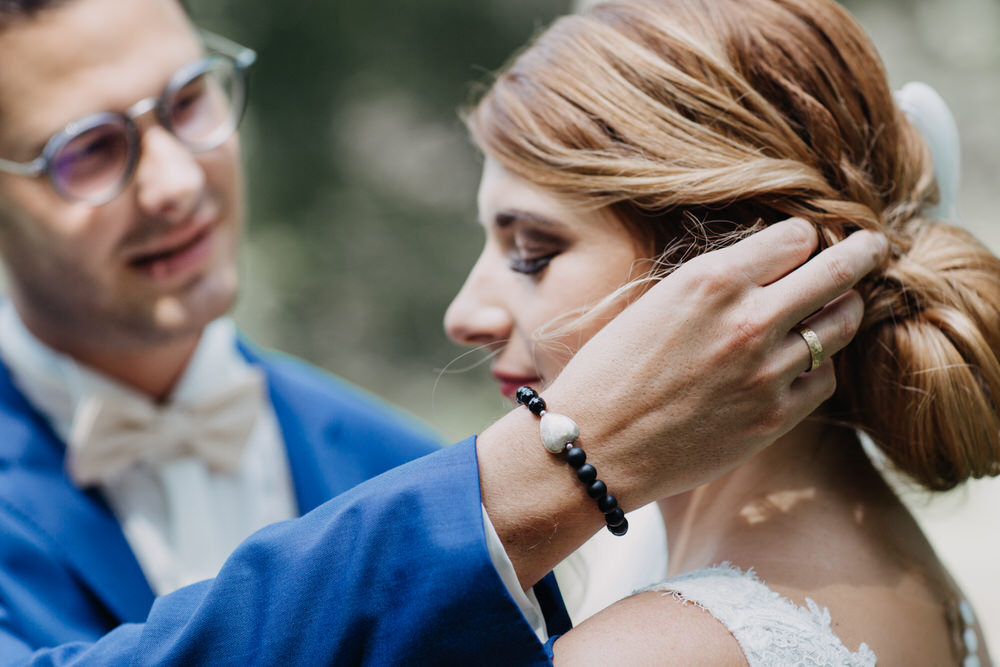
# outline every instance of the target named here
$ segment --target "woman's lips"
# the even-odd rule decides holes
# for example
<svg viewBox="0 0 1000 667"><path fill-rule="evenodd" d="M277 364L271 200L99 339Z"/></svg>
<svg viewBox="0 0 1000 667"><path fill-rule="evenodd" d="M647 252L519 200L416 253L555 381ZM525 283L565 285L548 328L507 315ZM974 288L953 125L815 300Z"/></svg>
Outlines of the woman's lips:
<svg viewBox="0 0 1000 667"><path fill-rule="evenodd" d="M500 391L506 397L513 400L516 390L520 387L526 385L533 385L537 386L540 382L540 378L536 376L518 375L511 375L500 372L493 371L493 375L500 385Z"/></svg>

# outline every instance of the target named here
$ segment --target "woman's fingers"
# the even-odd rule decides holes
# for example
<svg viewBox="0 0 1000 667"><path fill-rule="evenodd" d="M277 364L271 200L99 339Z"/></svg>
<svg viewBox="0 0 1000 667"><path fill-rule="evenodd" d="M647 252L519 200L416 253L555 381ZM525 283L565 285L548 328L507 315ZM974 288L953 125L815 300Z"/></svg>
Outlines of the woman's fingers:
<svg viewBox="0 0 1000 667"><path fill-rule="evenodd" d="M778 325L790 330L794 325L842 295L884 260L888 241L880 234L862 230L854 233L842 241L826 249L800 267L764 288L767 300L781 306Z"/></svg>
<svg viewBox="0 0 1000 667"><path fill-rule="evenodd" d="M864 310L863 300L857 292L852 290L831 302L819 312L805 320L802 325L814 333L814 344L811 348L808 339L809 333L801 333L794 327L780 344L780 348L776 353L783 371L792 377L810 370L813 357L813 349L818 344L823 359L828 359L841 350L853 339L863 318Z"/></svg>

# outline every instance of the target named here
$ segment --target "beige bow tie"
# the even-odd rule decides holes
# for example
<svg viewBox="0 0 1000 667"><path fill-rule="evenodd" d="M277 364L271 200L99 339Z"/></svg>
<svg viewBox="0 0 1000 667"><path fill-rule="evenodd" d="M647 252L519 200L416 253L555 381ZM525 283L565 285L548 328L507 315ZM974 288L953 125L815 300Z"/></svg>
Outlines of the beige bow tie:
<svg viewBox="0 0 1000 667"><path fill-rule="evenodd" d="M121 396L92 396L82 401L75 411L70 435L67 465L70 475L78 486L84 487L112 480L139 462L154 465L189 456L201 458L213 472L231 472L236 468L256 422L261 405L263 385L261 374L253 369L238 382L194 405L179 404L159 406L141 397Z"/></svg>

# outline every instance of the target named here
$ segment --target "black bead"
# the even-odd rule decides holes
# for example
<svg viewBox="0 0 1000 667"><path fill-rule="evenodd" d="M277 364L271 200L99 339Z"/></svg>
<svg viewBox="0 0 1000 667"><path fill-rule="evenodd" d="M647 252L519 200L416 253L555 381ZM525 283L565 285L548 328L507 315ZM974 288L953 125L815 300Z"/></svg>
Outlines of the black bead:
<svg viewBox="0 0 1000 667"><path fill-rule="evenodd" d="M618 526L608 526L608 530L615 536L622 536L627 533L628 529L628 524L627 520Z"/></svg>
<svg viewBox="0 0 1000 667"><path fill-rule="evenodd" d="M597 472L595 467L586 463L577 468L577 475L580 481L588 485L596 480Z"/></svg>
<svg viewBox="0 0 1000 667"><path fill-rule="evenodd" d="M546 410L546 405L544 400L540 397L536 395L527 402L527 406L530 411L537 416Z"/></svg>
<svg viewBox="0 0 1000 667"><path fill-rule="evenodd" d="M618 502L616 498L608 493L597 499L598 508L603 512L607 513L617 508L618 506Z"/></svg>
<svg viewBox="0 0 1000 667"><path fill-rule="evenodd" d="M625 513L620 507L617 507L606 513L605 516L606 523L610 526L617 526L626 520Z"/></svg>
<svg viewBox="0 0 1000 667"><path fill-rule="evenodd" d="M529 386L520 386L516 391L515 397L518 404L525 405L533 398L538 396L537 392Z"/></svg>
<svg viewBox="0 0 1000 667"><path fill-rule="evenodd" d="M586 463L586 455L583 449L579 447L573 447L567 451L567 461L575 470L580 468Z"/></svg>
<svg viewBox="0 0 1000 667"><path fill-rule="evenodd" d="M595 499L607 494L607 488L604 482L600 480L597 480L588 485L587 492L590 497Z"/></svg>

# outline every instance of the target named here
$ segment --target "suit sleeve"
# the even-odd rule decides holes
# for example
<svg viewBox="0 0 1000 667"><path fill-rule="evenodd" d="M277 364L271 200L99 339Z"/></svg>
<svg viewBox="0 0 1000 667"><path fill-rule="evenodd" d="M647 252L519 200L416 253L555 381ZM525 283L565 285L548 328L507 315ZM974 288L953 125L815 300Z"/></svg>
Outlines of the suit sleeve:
<svg viewBox="0 0 1000 667"><path fill-rule="evenodd" d="M0 663L42 665L154 664L159 665L213 664L350 665L549 665L545 651L505 589L491 563L484 539L474 438L387 472L324 504L302 518L270 526L256 533L235 551L215 579L195 584L158 599L144 623L123 625L93 643L80 642L29 653L0 627Z"/></svg>

